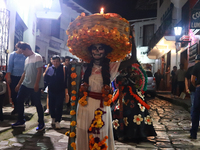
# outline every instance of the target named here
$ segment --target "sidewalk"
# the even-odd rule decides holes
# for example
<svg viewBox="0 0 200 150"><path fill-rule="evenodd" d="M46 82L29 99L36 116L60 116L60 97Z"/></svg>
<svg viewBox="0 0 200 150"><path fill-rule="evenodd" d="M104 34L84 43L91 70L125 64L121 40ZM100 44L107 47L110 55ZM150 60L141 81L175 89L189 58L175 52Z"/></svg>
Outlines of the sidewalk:
<svg viewBox="0 0 200 150"><path fill-rule="evenodd" d="M17 115L11 115L11 113L13 109L11 104L9 104L3 107L4 121L2 122L0 122L0 141L10 138L18 134L20 133L14 133L12 128L11 125L17 121ZM25 131L29 130L38 125L38 116L36 112L36 107L34 106L27 107L29 108L24 107L25 116L26 122L26 126L24 130ZM44 93L41 98L41 101L43 108L46 108L46 96ZM46 118L51 116L49 116L45 116L44 119L45 122L48 119Z"/></svg>
<svg viewBox="0 0 200 150"><path fill-rule="evenodd" d="M177 96L174 98L175 97L171 97L171 92L169 91L158 91L156 95L156 97L157 97L161 99L166 100L174 104L182 107L186 110L190 112L191 102L190 98L186 97L184 98L186 99L182 99Z"/></svg>

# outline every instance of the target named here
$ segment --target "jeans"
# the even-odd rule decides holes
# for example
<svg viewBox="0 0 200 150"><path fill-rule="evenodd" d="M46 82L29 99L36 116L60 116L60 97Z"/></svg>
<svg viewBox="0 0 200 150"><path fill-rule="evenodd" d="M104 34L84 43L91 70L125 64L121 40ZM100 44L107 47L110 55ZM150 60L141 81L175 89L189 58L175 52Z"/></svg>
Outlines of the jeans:
<svg viewBox="0 0 200 150"><path fill-rule="evenodd" d="M20 89L19 89L16 101L17 103L18 120L19 121L23 121L24 119L24 103L25 99L29 97L32 93L33 97L33 100L37 110L38 116L38 120L39 124L44 124L44 116L43 109L40 98L41 96L41 89L38 90L38 92L35 92L34 89L30 88L25 87L27 86L21 85Z"/></svg>
<svg viewBox="0 0 200 150"><path fill-rule="evenodd" d="M184 90L185 86L185 82L183 81L178 81L179 89L179 97L180 95Z"/></svg>
<svg viewBox="0 0 200 150"><path fill-rule="evenodd" d="M22 76L15 76L11 75L11 81L10 85L11 95L12 101L14 105L14 109L16 110L16 102L17 94L19 93L15 92L15 88L17 85L21 77Z"/></svg>
<svg viewBox="0 0 200 150"><path fill-rule="evenodd" d="M172 82L172 86L171 84L172 88L171 92L174 96L175 94L176 96L177 84L175 81L173 84Z"/></svg>
<svg viewBox="0 0 200 150"><path fill-rule="evenodd" d="M192 119L192 127L190 131L191 137L195 138L197 137L197 133L199 124L200 110L200 87L197 87L195 91L194 101L193 104Z"/></svg>
<svg viewBox="0 0 200 150"><path fill-rule="evenodd" d="M51 91L48 92L49 96L49 111L50 109L51 118L55 118L55 122L60 122L61 120L63 108L63 103L65 96L65 92L56 93L52 93Z"/></svg>

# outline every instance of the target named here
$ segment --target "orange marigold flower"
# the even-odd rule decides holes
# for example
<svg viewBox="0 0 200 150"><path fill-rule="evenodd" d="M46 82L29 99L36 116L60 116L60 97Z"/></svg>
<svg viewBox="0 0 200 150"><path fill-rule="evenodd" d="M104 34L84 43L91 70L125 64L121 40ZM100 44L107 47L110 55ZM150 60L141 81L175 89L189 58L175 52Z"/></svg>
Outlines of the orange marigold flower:
<svg viewBox="0 0 200 150"><path fill-rule="evenodd" d="M74 71L76 69L73 67L72 66L71 71Z"/></svg>
<svg viewBox="0 0 200 150"><path fill-rule="evenodd" d="M70 113L70 115L75 115L76 114L75 110L71 110Z"/></svg>
<svg viewBox="0 0 200 150"><path fill-rule="evenodd" d="M76 83L77 82L73 81L71 83L72 86L76 85Z"/></svg>
<svg viewBox="0 0 200 150"><path fill-rule="evenodd" d="M70 134L70 138L71 136L72 138L75 137L76 133L75 135L75 132L71 132Z"/></svg>
<svg viewBox="0 0 200 150"><path fill-rule="evenodd" d="M74 90L73 89L71 93L73 94L76 94L76 91Z"/></svg>
<svg viewBox="0 0 200 150"><path fill-rule="evenodd" d="M71 98L74 102L76 100L76 96L72 96Z"/></svg>
<svg viewBox="0 0 200 150"><path fill-rule="evenodd" d="M105 136L105 139L108 139L108 136Z"/></svg>
<svg viewBox="0 0 200 150"><path fill-rule="evenodd" d="M92 139L93 137L92 133L89 137L89 139Z"/></svg>
<svg viewBox="0 0 200 150"><path fill-rule="evenodd" d="M64 134L68 136L69 136L69 132L71 131L68 131Z"/></svg>
<svg viewBox="0 0 200 150"><path fill-rule="evenodd" d="M71 144L71 147L75 147L76 145L73 141Z"/></svg>
<svg viewBox="0 0 200 150"><path fill-rule="evenodd" d="M78 76L77 75L76 73L71 73L71 78L74 79Z"/></svg>
<svg viewBox="0 0 200 150"><path fill-rule="evenodd" d="M70 124L71 126L75 126L76 125L76 121L72 121Z"/></svg>
<svg viewBox="0 0 200 150"><path fill-rule="evenodd" d="M72 105L70 106L75 106L75 102L74 102L70 104Z"/></svg>

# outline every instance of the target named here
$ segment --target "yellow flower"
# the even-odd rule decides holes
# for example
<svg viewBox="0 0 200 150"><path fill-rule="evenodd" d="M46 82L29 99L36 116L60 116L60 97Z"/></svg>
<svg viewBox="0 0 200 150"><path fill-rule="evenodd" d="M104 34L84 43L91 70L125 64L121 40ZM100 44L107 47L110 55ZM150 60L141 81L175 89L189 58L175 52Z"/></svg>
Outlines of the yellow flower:
<svg viewBox="0 0 200 150"><path fill-rule="evenodd" d="M92 139L93 137L92 133L89 137L89 139Z"/></svg>
<svg viewBox="0 0 200 150"><path fill-rule="evenodd" d="M70 134L70 138L71 136L72 138L75 137L76 133L75 135L75 132L71 132Z"/></svg>
<svg viewBox="0 0 200 150"><path fill-rule="evenodd" d="M69 134L70 130L66 132L65 135L69 136Z"/></svg>
<svg viewBox="0 0 200 150"><path fill-rule="evenodd" d="M71 93L73 94L76 94L76 91L74 90L73 89Z"/></svg>
<svg viewBox="0 0 200 150"><path fill-rule="evenodd" d="M71 83L72 86L76 85L76 83L77 82L73 81Z"/></svg>
<svg viewBox="0 0 200 150"><path fill-rule="evenodd" d="M70 124L71 126L75 126L76 125L76 121L72 121Z"/></svg>
<svg viewBox="0 0 200 150"><path fill-rule="evenodd" d="M76 114L75 110L71 110L70 113L70 115L75 115Z"/></svg>

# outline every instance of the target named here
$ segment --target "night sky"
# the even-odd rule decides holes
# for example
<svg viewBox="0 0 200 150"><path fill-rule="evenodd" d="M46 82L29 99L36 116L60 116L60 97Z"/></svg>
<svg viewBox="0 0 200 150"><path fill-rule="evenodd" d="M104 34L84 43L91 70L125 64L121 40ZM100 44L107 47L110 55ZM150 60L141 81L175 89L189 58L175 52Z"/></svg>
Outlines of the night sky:
<svg viewBox="0 0 200 150"><path fill-rule="evenodd" d="M156 10L152 11L142 10L136 10L135 8L137 1L138 0L74 0L75 2L86 9L92 13L99 13L101 7L104 7L105 11L105 13L116 13L120 15L128 20L140 19L145 18L152 17L156 17Z"/></svg>

